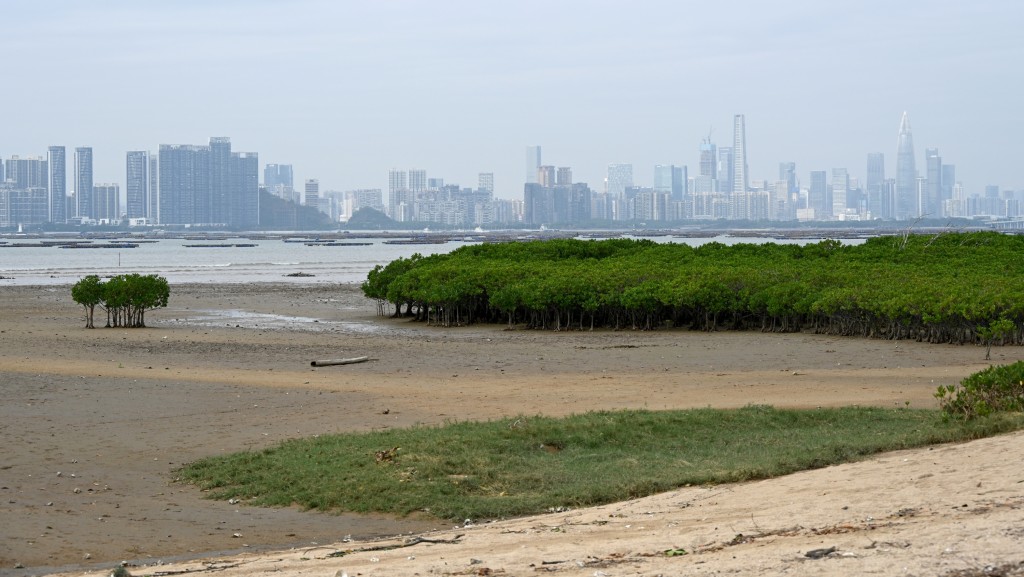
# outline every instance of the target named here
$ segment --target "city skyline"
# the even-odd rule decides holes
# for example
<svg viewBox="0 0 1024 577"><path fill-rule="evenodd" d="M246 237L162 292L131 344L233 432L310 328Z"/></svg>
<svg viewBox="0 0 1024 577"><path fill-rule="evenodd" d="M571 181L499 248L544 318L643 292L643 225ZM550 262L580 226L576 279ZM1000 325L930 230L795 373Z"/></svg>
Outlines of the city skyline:
<svg viewBox="0 0 1024 577"><path fill-rule="evenodd" d="M263 186L273 195L312 207L334 220L344 221L363 205L383 210L395 221L437 222L448 225L521 224L534 225L619 221L677 222L721 219L755 221L909 220L918 218L1021 217L1018 192L986 184L984 194L968 192L956 178L956 164L945 164L937 148L925 148L924 177L918 170L908 113L902 113L897 141L896 178L885 179L885 153L867 153L865 186L844 167L833 167L831 182L824 171L810 171L809 187L801 187L795 162L779 162L777 179L751 179L748 175L745 114L734 114L732 147L715 147L710 134L699 144L699 175L688 179L688 166L654 165L652 187L634 182L632 163L608 164L602 190L574 180L572 167L544 164L541 145L526 146L526 171L521 210L494 195L494 173L478 173L476 190L429 175L427 169L389 169L387 206L381 188L321 192L318 179L306 179L302 193L294 185L293 166L267 163L263 168ZM0 177L0 222L4 226L41 223L62 224L62 207L68 220L107 223L124 219L133 224L257 227L261 221L258 197L260 166L257 152L232 153L230 137L210 137L208 145L160 145L159 154L152 157L148 151L126 151L125 194L118 183L93 184L93 148L77 147L74 156L75 192L64 198L65 146L49 146L46 158L14 156L0 164L8 173Z"/></svg>
<svg viewBox="0 0 1024 577"><path fill-rule="evenodd" d="M802 182L811 171L843 167L863 179L865 153L885 152L888 174L895 174L896 127L904 110L912 116L918 147L938 149L958 166L957 178L972 192L992 183L1006 189L1024 190L1024 176L1016 165L1024 117L1013 97L1021 80L1005 71L1024 59L1013 25L1024 8L1008 1L809 4L795 1L722 8L653 1L625 6L613 2L513 3L356 3L313 0L153 4L115 0L92 6L63 0L44 5L16 0L4 8L10 30L0 42L8 53L33 56L10 59L8 73L29 88L0 94L0 109L7 111L0 156L43 154L50 145L93 147L96 182L123 182L124 152L157 149L159 144L197 142L212 134L228 134L267 163L293 164L297 182L317 178L323 190L385 188L389 168L423 167L449 181L472 187L479 172L494 173L496 197L519 198L523 191L522 147L539 143L553 164L572 167L575 180L599 190L608 164L633 164L636 184L651 185L655 165L687 165L695 175L699 143L709 134L719 146L729 143L733 115L745 114L749 178L772 180L779 162L795 162Z"/></svg>

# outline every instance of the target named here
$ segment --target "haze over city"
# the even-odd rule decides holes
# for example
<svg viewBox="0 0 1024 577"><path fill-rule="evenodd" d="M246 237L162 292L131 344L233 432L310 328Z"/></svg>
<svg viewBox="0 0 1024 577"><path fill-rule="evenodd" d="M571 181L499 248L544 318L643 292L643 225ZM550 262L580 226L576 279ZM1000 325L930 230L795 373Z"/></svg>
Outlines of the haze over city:
<svg viewBox="0 0 1024 577"><path fill-rule="evenodd" d="M466 2L200 1L80 3L66 0L44 3L16 0L4 4L7 86L0 96L5 119L0 155L44 155L49 145L93 146L96 182L124 182L126 150L157 150L160 144L203 143L211 136L230 136L236 150L258 151L260 163L292 163L296 181L319 178L321 189L387 188L388 169L418 169L451 183L475 187L478 173L494 172L496 197L523 198L525 145L542 145L545 164L572 167L574 180L601 191L609 163L632 163L636 184L650 186L655 164L697 165L701 140L730 144L733 114L745 114L750 177L775 180L780 162L795 162L798 178L806 186L809 171L844 167L863 180L867 153L884 152L887 174L895 175L896 139L903 111L912 119L920 172L925 148L937 148L970 195L991 184L1010 190L1024 189L1020 160L1024 115L1017 101L1022 82L1014 71L1024 59L1018 29L1024 6L1012 1L800 2L701 4L670 2Z"/></svg>

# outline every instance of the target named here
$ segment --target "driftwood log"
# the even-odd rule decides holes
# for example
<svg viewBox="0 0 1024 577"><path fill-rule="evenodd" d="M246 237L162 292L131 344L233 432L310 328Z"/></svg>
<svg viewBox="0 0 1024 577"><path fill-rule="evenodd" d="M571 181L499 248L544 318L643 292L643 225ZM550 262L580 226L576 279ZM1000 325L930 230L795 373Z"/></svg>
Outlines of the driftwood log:
<svg viewBox="0 0 1024 577"><path fill-rule="evenodd" d="M328 366L352 364L364 362L369 360L369 356L362 356L360 357L338 359L316 360L311 362L311 366L316 367L323 367Z"/></svg>

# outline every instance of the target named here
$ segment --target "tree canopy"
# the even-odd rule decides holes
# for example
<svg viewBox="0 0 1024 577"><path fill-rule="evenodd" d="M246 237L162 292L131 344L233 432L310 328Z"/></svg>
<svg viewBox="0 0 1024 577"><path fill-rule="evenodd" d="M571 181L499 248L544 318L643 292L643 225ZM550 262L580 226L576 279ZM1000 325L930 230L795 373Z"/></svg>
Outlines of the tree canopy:
<svg viewBox="0 0 1024 577"><path fill-rule="evenodd" d="M145 311L167 306L170 292L167 280L159 275L143 275L133 274L113 276L105 282L96 275L88 275L72 286L71 293L74 301L82 305L86 311L86 328L94 328L93 316L97 304L107 311L107 327L141 328L145 326Z"/></svg>
<svg viewBox="0 0 1024 577"><path fill-rule="evenodd" d="M370 271L362 291L381 304L381 312L393 304L396 315L411 314L417 319L444 326L500 321L531 328L574 329L601 327L647 329L670 326L709 331L727 329L812 332L958 343L1024 343L1024 237L990 233L949 233L934 235L887 236L871 238L861 245L848 246L832 240L806 245L708 243L696 248L681 244L619 239L595 241L565 239L466 246L444 255L405 257Z"/></svg>

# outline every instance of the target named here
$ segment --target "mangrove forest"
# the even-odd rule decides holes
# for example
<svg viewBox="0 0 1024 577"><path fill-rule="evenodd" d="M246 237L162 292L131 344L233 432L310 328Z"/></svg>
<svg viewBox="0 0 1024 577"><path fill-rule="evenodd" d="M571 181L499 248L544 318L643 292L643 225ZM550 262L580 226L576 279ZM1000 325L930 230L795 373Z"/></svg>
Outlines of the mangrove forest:
<svg viewBox="0 0 1024 577"><path fill-rule="evenodd" d="M405 316L444 327L478 323L500 323L534 329L577 330L600 328L649 330L666 326L706 331L730 329L775 332L810 331L820 333L945 343L1022 344L1024 333L1024 237L988 232L874 237L859 245L845 245L833 239L802 245L768 243L726 245L715 241L699 246L628 239L528 241L464 246L448 254L402 258L372 270L361 287L365 295L377 300L379 315Z"/></svg>

